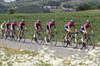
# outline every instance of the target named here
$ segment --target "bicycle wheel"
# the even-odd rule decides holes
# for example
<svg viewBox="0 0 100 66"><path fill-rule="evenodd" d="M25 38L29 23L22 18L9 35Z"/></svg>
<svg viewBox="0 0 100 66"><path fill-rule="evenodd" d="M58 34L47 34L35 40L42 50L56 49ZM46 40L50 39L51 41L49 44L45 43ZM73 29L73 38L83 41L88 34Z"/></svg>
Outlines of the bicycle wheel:
<svg viewBox="0 0 100 66"><path fill-rule="evenodd" d="M69 41L66 41L65 35L64 37L63 35L62 42L63 47L67 47L69 43Z"/></svg>
<svg viewBox="0 0 100 66"><path fill-rule="evenodd" d="M12 40L17 41L17 37L16 32L12 32L12 36L11 34L10 38L11 42Z"/></svg>
<svg viewBox="0 0 100 66"><path fill-rule="evenodd" d="M80 36L77 40L77 43L75 48L82 48L83 46L83 44L81 40L81 38Z"/></svg>
<svg viewBox="0 0 100 66"><path fill-rule="evenodd" d="M50 42L52 46L56 46L57 42L57 40L56 35L55 37L54 35L50 37Z"/></svg>
<svg viewBox="0 0 100 66"><path fill-rule="evenodd" d="M42 45L43 39L43 38L41 34L38 34L35 39L36 43L40 45L41 43Z"/></svg>
<svg viewBox="0 0 100 66"><path fill-rule="evenodd" d="M21 36L20 37L20 41L21 39L23 43L25 43L26 35L25 37L24 33L20 34Z"/></svg>
<svg viewBox="0 0 100 66"><path fill-rule="evenodd" d="M32 34L31 43L34 44L35 40L34 42L34 38L33 35L35 34Z"/></svg>
<svg viewBox="0 0 100 66"><path fill-rule="evenodd" d="M86 43L86 47L89 49L94 49L95 47L95 41L91 38L89 38Z"/></svg>

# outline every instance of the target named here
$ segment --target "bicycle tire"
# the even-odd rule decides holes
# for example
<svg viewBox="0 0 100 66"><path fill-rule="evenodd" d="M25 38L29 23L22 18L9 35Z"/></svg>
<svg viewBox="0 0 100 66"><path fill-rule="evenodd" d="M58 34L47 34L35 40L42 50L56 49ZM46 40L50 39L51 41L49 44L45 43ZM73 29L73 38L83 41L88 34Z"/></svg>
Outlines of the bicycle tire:
<svg viewBox="0 0 100 66"><path fill-rule="evenodd" d="M65 36L63 36L62 41L62 43L63 47L67 47L68 45L67 41L65 40Z"/></svg>
<svg viewBox="0 0 100 66"><path fill-rule="evenodd" d="M25 42L26 37L23 33L22 38L23 39L21 39L24 44Z"/></svg>
<svg viewBox="0 0 100 66"><path fill-rule="evenodd" d="M50 39L50 42L52 46L56 46L57 42L57 38L54 34Z"/></svg>
<svg viewBox="0 0 100 66"><path fill-rule="evenodd" d="M5 37L5 39L6 41L9 36L10 38L10 33L11 32L7 31Z"/></svg>
<svg viewBox="0 0 100 66"><path fill-rule="evenodd" d="M36 43L40 45L43 43L43 38L41 34L36 38Z"/></svg>
<svg viewBox="0 0 100 66"><path fill-rule="evenodd" d="M17 34L14 32L12 32L12 36L10 38L11 42L12 40L17 41Z"/></svg>
<svg viewBox="0 0 100 66"><path fill-rule="evenodd" d="M86 47L89 49L94 49L95 47L95 41L91 38L89 38L86 43Z"/></svg>
<svg viewBox="0 0 100 66"><path fill-rule="evenodd" d="M81 40L82 37L78 37L80 38L77 38L77 41L76 48L82 48L83 46L83 44Z"/></svg>

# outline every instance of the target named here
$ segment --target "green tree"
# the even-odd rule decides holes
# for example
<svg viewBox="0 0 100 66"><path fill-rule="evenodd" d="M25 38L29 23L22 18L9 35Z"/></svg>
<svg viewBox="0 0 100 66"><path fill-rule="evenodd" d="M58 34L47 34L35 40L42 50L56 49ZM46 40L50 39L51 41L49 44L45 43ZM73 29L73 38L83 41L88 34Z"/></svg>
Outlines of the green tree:
<svg viewBox="0 0 100 66"><path fill-rule="evenodd" d="M84 4L79 6L75 9L78 11L87 10L91 9L91 5L89 4Z"/></svg>
<svg viewBox="0 0 100 66"><path fill-rule="evenodd" d="M14 14L15 10L13 9L9 9L8 15L9 14Z"/></svg>

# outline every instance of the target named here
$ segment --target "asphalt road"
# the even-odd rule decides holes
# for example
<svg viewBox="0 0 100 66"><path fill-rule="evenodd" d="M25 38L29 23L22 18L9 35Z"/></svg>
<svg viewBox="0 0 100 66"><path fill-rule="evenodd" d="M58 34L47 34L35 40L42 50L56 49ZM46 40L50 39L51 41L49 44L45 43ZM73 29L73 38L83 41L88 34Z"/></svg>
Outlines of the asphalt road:
<svg viewBox="0 0 100 66"><path fill-rule="evenodd" d="M30 39L26 39L25 43L24 44L21 40L20 42L11 41L8 39L9 40L1 39L0 40L0 44L4 46L14 48L27 49L31 51L38 51L43 49L43 45L44 47L46 45L47 46L46 44L39 45L35 43L36 44L32 44ZM51 50L55 50L55 55L63 57L67 57L71 55L77 54L78 53L80 49L74 49L72 48L76 45L65 47L63 47L61 42L58 42L56 46L54 47L50 44L48 44L48 45L48 49ZM82 51L81 49L81 54L84 55L85 53L85 49L83 49Z"/></svg>

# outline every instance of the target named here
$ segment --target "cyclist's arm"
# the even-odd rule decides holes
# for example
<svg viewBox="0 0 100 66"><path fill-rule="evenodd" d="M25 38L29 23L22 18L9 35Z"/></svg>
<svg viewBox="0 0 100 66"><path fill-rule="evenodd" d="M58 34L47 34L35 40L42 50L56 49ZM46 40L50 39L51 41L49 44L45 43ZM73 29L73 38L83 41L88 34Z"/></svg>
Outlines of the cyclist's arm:
<svg viewBox="0 0 100 66"><path fill-rule="evenodd" d="M90 28L92 33L94 33L94 32L90 26Z"/></svg>
<svg viewBox="0 0 100 66"><path fill-rule="evenodd" d="M76 33L77 31L77 30L75 26L74 27Z"/></svg>
<svg viewBox="0 0 100 66"><path fill-rule="evenodd" d="M54 25L55 30L56 30L56 26Z"/></svg>
<svg viewBox="0 0 100 66"><path fill-rule="evenodd" d="M43 30L41 25L40 28L42 30Z"/></svg>

